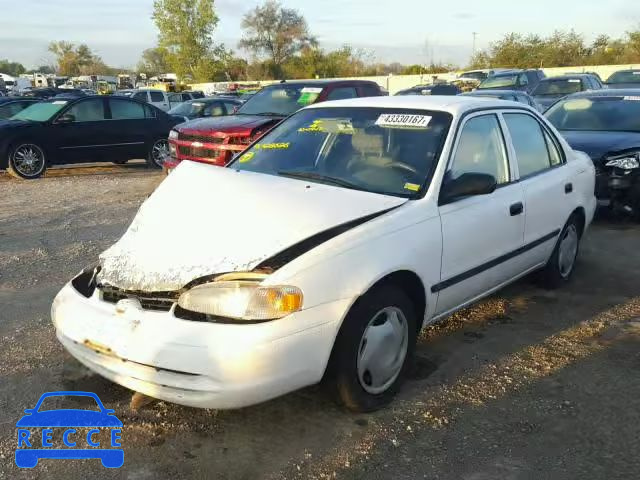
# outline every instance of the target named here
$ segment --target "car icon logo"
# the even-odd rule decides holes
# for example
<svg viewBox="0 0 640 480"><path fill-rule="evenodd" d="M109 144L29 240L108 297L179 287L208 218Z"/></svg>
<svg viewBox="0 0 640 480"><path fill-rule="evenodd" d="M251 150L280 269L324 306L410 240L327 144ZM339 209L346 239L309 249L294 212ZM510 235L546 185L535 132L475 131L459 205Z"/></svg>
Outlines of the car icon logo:
<svg viewBox="0 0 640 480"><path fill-rule="evenodd" d="M15 463L20 468L34 468L40 459L100 459L105 468L120 468L124 462L124 452L121 446L121 431L123 424L114 414L114 410L105 408L98 396L92 392L62 391L43 394L33 409L24 410L26 414L17 422L18 444L15 454ZM96 409L57 409L49 410L42 407L43 402L52 397L87 397L95 400ZM54 445L54 441L60 441L60 448ZM108 432L108 441L102 437Z"/></svg>

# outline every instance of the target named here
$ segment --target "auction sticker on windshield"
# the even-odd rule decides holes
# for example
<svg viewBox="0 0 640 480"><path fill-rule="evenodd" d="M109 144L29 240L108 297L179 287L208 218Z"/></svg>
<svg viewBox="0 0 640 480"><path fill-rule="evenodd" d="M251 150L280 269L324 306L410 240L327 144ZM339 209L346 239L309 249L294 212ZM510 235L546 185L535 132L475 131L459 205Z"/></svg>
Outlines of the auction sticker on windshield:
<svg viewBox="0 0 640 480"><path fill-rule="evenodd" d="M427 129L432 117L423 115L399 114L382 114L375 122L376 126L391 128Z"/></svg>

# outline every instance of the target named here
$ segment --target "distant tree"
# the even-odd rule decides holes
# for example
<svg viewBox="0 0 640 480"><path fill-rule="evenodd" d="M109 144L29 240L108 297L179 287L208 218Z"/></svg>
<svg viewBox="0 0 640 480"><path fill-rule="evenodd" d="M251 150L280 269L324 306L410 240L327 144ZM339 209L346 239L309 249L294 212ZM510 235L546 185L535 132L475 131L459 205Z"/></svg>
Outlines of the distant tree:
<svg viewBox="0 0 640 480"><path fill-rule="evenodd" d="M67 76L72 76L96 74L109 74L113 69L107 66L99 56L93 53L89 47L85 44L76 45L67 41L55 41L50 43L49 50L56 57L57 67L57 71L60 75Z"/></svg>
<svg viewBox="0 0 640 480"><path fill-rule="evenodd" d="M44 65L40 66L31 73L33 73L50 74L54 74L55 72L55 68L51 66L47 65Z"/></svg>
<svg viewBox="0 0 640 480"><path fill-rule="evenodd" d="M168 73L171 67L169 66L168 57L169 52L166 48L160 47L156 47L154 48L150 48L143 51L142 57L137 67L138 72L147 74L150 77L156 76L163 73Z"/></svg>
<svg viewBox="0 0 640 480"><path fill-rule="evenodd" d="M257 58L267 58L272 73L276 78L282 75L284 64L294 56L307 47L317 46L317 41L309 32L306 20L297 10L282 7L277 0L267 0L263 5L259 5L255 9L244 16L242 23L243 37L239 43L239 47L248 51Z"/></svg>
<svg viewBox="0 0 640 480"><path fill-rule="evenodd" d="M20 74L25 73L26 69L22 64L15 62L11 62L5 59L6 60L0 60L0 72L17 78Z"/></svg>
<svg viewBox="0 0 640 480"><path fill-rule="evenodd" d="M167 51L166 60L170 68L182 79L190 78L196 81L208 81L212 79L224 68L219 56L224 56L224 49L215 46L212 37L219 20L214 8L214 0L154 0L154 11L152 17L159 31L159 47Z"/></svg>

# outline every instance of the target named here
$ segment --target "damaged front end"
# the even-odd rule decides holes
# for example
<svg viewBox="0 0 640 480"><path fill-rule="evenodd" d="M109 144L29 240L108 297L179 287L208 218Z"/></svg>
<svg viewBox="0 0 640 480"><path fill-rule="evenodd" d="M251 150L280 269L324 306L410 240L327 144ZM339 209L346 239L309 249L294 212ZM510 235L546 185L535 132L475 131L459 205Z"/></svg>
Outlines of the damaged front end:
<svg viewBox="0 0 640 480"><path fill-rule="evenodd" d="M632 215L640 220L640 152L629 153L607 156L597 168L596 181L596 197L607 202L613 211Z"/></svg>
<svg viewBox="0 0 640 480"><path fill-rule="evenodd" d="M197 279L174 291L155 291L125 290L101 281L100 275L101 266L86 268L70 282L74 289L86 298L92 297L96 291L100 301L115 305L116 309L121 301L134 301L142 310L160 312L172 312L175 317L184 320L215 323L257 323L275 320L300 310L303 304L303 295L301 290L294 286L265 286L261 283L269 276L269 272L237 272L205 276Z"/></svg>

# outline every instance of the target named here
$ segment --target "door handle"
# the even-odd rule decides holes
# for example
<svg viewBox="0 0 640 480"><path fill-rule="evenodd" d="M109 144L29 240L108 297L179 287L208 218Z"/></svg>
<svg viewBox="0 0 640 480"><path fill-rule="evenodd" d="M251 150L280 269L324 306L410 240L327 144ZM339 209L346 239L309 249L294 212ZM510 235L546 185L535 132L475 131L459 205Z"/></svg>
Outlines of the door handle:
<svg viewBox="0 0 640 480"><path fill-rule="evenodd" d="M568 194L572 193L573 191L573 187L572 183L567 183L565 186L565 193Z"/></svg>
<svg viewBox="0 0 640 480"><path fill-rule="evenodd" d="M518 202L510 206L510 215L513 216L521 215L524 211L524 206L522 202Z"/></svg>

